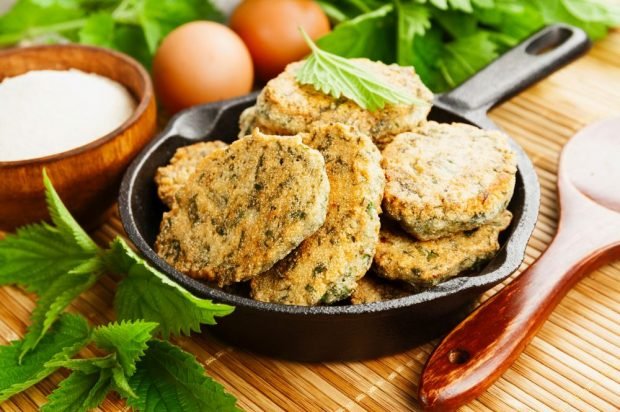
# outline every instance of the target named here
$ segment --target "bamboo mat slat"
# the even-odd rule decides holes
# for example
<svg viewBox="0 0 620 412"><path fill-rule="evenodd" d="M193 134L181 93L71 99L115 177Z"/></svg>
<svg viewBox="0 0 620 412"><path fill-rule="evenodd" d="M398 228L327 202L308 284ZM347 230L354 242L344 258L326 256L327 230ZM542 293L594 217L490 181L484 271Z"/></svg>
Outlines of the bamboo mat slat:
<svg viewBox="0 0 620 412"><path fill-rule="evenodd" d="M615 262L600 269L579 283L558 306L542 329L511 368L487 391L475 401L463 407L462 411L550 410L577 411L620 411L620 262ZM248 411L330 410L335 411L396 411L419 410L416 395L419 375L437 340L395 355L363 362L304 364L275 360L244 352L220 342L208 333L177 339L176 343L196 356L208 373L237 397L239 406ZM491 117L522 145L536 166L542 189L541 211L537 225L527 250L521 271L538 257L550 242L556 229L558 214L555 189L558 154L563 145L577 130L598 119L620 115L620 31L615 31L605 40L597 44L587 56L551 76L493 111ZM0 342L5 343L24 335L34 303L34 296L13 287L2 287L0 291ZM94 287L74 302L69 310L85 315L93 324L105 323L114 318L112 303L116 280L106 276ZM57 372L46 380L1 405L3 411L28 411L37 409L67 372ZM114 214L94 235L96 241L104 243L123 231L118 215ZM128 409L117 396L111 395L100 408L106 411L123 411ZM502 284L486 293L483 299L500 289ZM81 355L93 356L88 348Z"/></svg>

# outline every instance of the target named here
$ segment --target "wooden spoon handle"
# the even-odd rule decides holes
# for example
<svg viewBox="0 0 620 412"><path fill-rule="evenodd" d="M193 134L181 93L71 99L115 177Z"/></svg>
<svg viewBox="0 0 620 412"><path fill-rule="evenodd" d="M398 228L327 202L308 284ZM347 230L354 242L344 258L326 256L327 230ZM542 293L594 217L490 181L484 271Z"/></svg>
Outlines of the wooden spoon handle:
<svg viewBox="0 0 620 412"><path fill-rule="evenodd" d="M570 230L560 231L543 256L516 279L482 305L446 336L430 357L422 374L419 391L419 400L426 410L452 410L476 398L498 378L513 363L541 326L561 299L582 276L604 262L620 256L620 249L618 239L614 242L607 236L602 236L595 228L589 227L590 237L576 226Z"/></svg>

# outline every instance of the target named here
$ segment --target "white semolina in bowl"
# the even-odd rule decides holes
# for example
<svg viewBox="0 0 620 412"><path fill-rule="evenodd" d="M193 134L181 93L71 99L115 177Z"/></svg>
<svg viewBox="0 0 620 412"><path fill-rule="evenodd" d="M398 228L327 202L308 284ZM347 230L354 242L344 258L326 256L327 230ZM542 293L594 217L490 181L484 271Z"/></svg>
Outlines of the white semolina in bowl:
<svg viewBox="0 0 620 412"><path fill-rule="evenodd" d="M87 144L115 130L131 117L136 108L136 101L124 86L106 77L77 70L37 70L3 80L0 84L0 162L34 159L64 152Z"/></svg>

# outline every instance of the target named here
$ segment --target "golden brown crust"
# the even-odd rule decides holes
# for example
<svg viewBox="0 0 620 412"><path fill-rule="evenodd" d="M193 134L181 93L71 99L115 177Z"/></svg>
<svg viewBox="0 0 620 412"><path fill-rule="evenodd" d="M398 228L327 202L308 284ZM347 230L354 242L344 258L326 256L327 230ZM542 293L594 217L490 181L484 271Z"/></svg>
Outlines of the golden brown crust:
<svg viewBox="0 0 620 412"><path fill-rule="evenodd" d="M473 268L493 257L499 249L498 237L500 232L504 230L509 226L512 216L509 211L504 211L492 222L477 229L434 240L422 241L415 240L399 229L395 225L383 224L380 235L380 239L374 259L374 269L377 274L388 279L405 281L419 288L427 288Z"/></svg>
<svg viewBox="0 0 620 412"><path fill-rule="evenodd" d="M304 144L301 136L285 137L264 135L256 130L252 135L231 144L227 149L214 152L201 162L186 184L177 195L177 201L170 212L164 214L156 246L157 253L176 269L193 277L216 281L220 286L249 279L266 270L286 255L320 227L325 220L329 191L329 184L322 155Z"/></svg>
<svg viewBox="0 0 620 412"><path fill-rule="evenodd" d="M357 286L351 297L351 304L366 304L389 300L401 298L410 295L415 292L416 289L405 283L388 281L384 279L378 278L370 274L368 274L358 281Z"/></svg>
<svg viewBox="0 0 620 412"><path fill-rule="evenodd" d="M360 107L352 101L344 97L336 99L317 90L312 86L299 84L296 80L296 73L304 62L292 63L277 77L269 81L258 97L255 112L254 126L286 135L307 131L315 126L339 122L355 127L361 132L370 135L377 146L382 147L390 141L396 134L411 130L426 120L434 96L424 85L412 68L373 62L367 59L353 59L356 63L400 90L411 91L418 99L428 102L428 105L387 105L384 109L371 112Z"/></svg>
<svg viewBox="0 0 620 412"><path fill-rule="evenodd" d="M325 158L327 171L331 189L327 217L323 226L289 255L268 271L252 280L252 296L258 300L285 304L314 305L321 303L330 303L349 297L356 285L357 280L363 276L370 266L378 238L380 224L378 214L384 187L384 176L380 164L380 153L369 137L341 124L318 127L304 139L305 143L321 152Z"/></svg>
<svg viewBox="0 0 620 412"><path fill-rule="evenodd" d="M177 150L167 166L159 167L155 176L155 181L158 187L158 195L163 202L171 209L175 201L175 195L185 184L202 159L216 150L223 149L228 146L225 142L215 141L201 142L187 146L181 147Z"/></svg>
<svg viewBox="0 0 620 412"><path fill-rule="evenodd" d="M240 130L238 136L239 139L251 134L252 131L256 128L255 115L256 110L254 105L245 109L241 114L239 118L239 128ZM270 134L263 131L263 133Z"/></svg>
<svg viewBox="0 0 620 412"><path fill-rule="evenodd" d="M383 150L383 161L387 182L383 205L386 212L408 232L419 239L424 240L434 239L481 226L491 221L505 209L512 196L515 184L516 156L509 146L508 138L500 131L488 131L464 124L441 124L430 122L414 132L400 134Z"/></svg>

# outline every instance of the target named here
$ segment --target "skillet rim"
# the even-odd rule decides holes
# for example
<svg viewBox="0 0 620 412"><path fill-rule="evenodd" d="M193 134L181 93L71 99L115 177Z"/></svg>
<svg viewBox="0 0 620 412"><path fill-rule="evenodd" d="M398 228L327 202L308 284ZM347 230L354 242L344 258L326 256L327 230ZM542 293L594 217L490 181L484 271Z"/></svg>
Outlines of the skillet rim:
<svg viewBox="0 0 620 412"><path fill-rule="evenodd" d="M143 237L137 227L132 208L132 198L138 174L150 158L166 140L176 136L182 136L179 132L184 119L205 110L215 110L210 130L206 130L201 141L209 141L203 137L210 134L215 126L228 111L239 105L251 104L259 93L255 92L244 96L219 102L191 107L175 115L169 122L166 128L149 143L133 161L123 177L119 192L118 206L122 223L128 237L148 261L169 278L195 295L240 308L293 316L303 315L324 316L361 315L409 308L443 298L460 294L465 294L474 290L487 290L506 279L519 268L525 256L527 244L534 230L538 215L540 200L540 188L533 164L518 143L509 136L511 146L517 155L517 180L515 191L522 190L523 202L519 220L511 224L511 232L499 252L479 274L458 276L437 285L432 288L402 298L366 304L331 306L300 306L263 302L229 293L209 286L178 271L161 259ZM449 115L458 117L477 127L499 129L484 113L463 113L436 99L434 107ZM496 267L492 264L502 258L501 264Z"/></svg>

